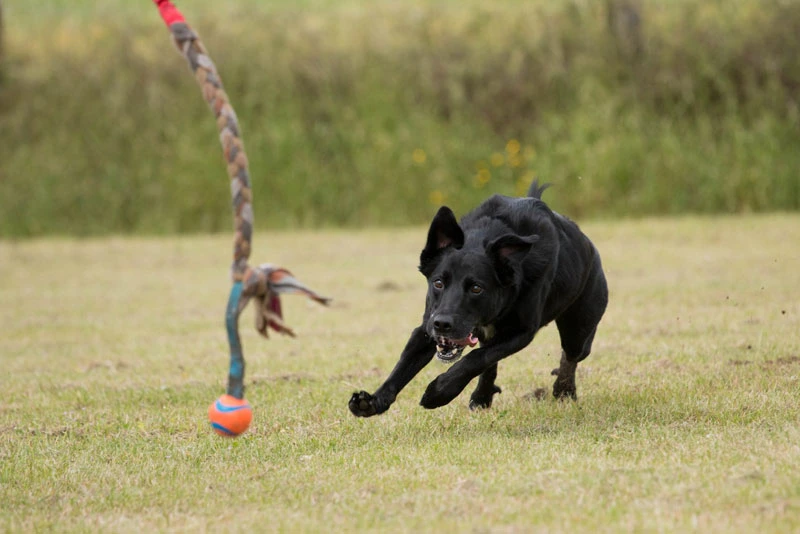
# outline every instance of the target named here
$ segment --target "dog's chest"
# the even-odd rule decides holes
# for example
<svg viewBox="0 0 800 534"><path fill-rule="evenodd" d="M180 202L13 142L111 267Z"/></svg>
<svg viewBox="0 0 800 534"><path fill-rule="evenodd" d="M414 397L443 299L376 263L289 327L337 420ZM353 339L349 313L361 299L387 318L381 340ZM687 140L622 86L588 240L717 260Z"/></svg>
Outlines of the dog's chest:
<svg viewBox="0 0 800 534"><path fill-rule="evenodd" d="M493 323L492 325L483 326L479 327L479 340L483 343L490 340L494 337L496 333L496 329Z"/></svg>

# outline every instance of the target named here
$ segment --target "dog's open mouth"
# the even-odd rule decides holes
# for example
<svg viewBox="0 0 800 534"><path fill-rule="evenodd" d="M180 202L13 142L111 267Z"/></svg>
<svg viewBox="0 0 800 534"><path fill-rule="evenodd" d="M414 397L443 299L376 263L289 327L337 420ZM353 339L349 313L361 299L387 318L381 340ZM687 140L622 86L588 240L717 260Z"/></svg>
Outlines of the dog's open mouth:
<svg viewBox="0 0 800 534"><path fill-rule="evenodd" d="M440 336L436 339L437 347L436 357L442 362L451 363L456 361L462 354L466 346L474 347L479 341L471 332L466 338L456 340L447 338Z"/></svg>

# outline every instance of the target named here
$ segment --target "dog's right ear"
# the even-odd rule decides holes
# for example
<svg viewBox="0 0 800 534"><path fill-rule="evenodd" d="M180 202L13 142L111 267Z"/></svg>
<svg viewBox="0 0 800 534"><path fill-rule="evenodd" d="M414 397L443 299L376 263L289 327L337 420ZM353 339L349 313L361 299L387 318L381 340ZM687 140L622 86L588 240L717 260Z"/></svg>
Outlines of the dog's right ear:
<svg viewBox="0 0 800 534"><path fill-rule="evenodd" d="M497 275L501 282L506 285L512 283L521 276L520 266L521 262L531 249L534 243L539 240L539 235L521 236L513 234L504 234L486 245L487 254L493 260Z"/></svg>
<svg viewBox="0 0 800 534"><path fill-rule="evenodd" d="M431 273L431 263L439 254L443 250L449 247L460 248L464 245L464 234L462 229L458 223L452 210L446 206L442 206L434 217L428 233L426 245L420 256L420 271L427 276Z"/></svg>

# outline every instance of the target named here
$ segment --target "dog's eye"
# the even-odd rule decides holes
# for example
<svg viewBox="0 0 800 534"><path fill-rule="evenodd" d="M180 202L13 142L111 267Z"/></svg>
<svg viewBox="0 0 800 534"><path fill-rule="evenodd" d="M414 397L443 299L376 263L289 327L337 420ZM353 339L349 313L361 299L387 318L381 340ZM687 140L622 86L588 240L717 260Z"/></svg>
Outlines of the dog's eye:
<svg viewBox="0 0 800 534"><path fill-rule="evenodd" d="M444 284L442 280L440 279L435 279L432 284L434 288L440 290L444 288Z"/></svg>
<svg viewBox="0 0 800 534"><path fill-rule="evenodd" d="M483 288L481 286L477 284L473 284L470 288L470 292L475 295L479 294L483 292Z"/></svg>

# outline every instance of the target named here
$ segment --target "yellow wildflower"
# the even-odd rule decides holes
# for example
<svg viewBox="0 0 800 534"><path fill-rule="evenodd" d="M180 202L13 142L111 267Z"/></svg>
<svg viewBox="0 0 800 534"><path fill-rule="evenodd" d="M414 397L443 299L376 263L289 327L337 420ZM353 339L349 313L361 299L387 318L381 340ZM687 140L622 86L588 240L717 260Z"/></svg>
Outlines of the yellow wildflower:
<svg viewBox="0 0 800 534"><path fill-rule="evenodd" d="M519 141L515 139L510 139L507 143L505 148L507 153L511 156L519 154L521 147Z"/></svg>
<svg viewBox="0 0 800 534"><path fill-rule="evenodd" d="M475 177L476 188L482 188L489 182L491 178L491 174L489 170L484 168L479 170Z"/></svg>
<svg viewBox="0 0 800 534"><path fill-rule="evenodd" d="M529 161L535 159L536 155L536 152L534 148L530 146L526 146L524 149L523 153L523 157L527 160Z"/></svg>

